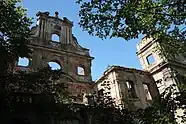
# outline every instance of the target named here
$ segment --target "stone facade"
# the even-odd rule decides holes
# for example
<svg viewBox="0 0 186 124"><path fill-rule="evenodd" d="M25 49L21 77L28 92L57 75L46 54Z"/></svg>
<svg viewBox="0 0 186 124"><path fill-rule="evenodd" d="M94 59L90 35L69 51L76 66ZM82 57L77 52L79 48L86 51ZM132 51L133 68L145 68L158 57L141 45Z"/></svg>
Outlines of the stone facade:
<svg viewBox="0 0 186 124"><path fill-rule="evenodd" d="M84 48L78 44L76 37L72 33L72 29L73 23L66 18L65 17L62 19L58 17L58 12L55 13L55 16L50 16L48 12L37 12L37 25L31 28L33 34L30 38L28 46L32 51L30 58L26 58L27 62L22 65L18 62L22 59L21 58L15 63L16 65L14 69L14 74L18 71L34 72L45 67L50 66L50 62L58 66L62 73L58 82L58 83L62 82L68 84L68 90L72 98L72 102L79 105L81 107L88 102L87 101L86 95L93 92L93 83L91 75L91 63L94 58L89 55L89 49ZM37 115L38 111L31 108L19 112L19 114L14 114L9 118L17 119L25 117L31 124L39 124L43 123L54 124L59 120L51 120L38 114ZM65 124L69 123L78 124L83 124L87 123L85 118L81 116L77 111L74 120L70 119L71 120L61 120L60 124Z"/></svg>
<svg viewBox="0 0 186 124"><path fill-rule="evenodd" d="M109 85L109 91L112 98L114 98L115 101L117 105L122 107L131 109L133 110L137 108L143 108L147 107L151 103L154 98L158 96L158 90L153 79L148 72L147 72L140 70L129 68L117 66L112 66L106 71L105 71L104 75L96 81L96 89L99 91L103 89L104 91L104 85L103 84Z"/></svg>
<svg viewBox="0 0 186 124"><path fill-rule="evenodd" d="M159 90L159 93L162 94L165 90L167 88L171 85L175 84L176 86L179 84L185 83L185 79L184 79L186 72L186 57L185 53L179 55L174 58L166 58L161 52L163 51L160 51L161 47L160 43L153 39L144 37L141 42L137 45L137 55L144 70L149 72L150 74L154 79ZM176 115L177 116L178 115L179 116L183 114L183 110L178 109ZM181 124L181 119L176 117L179 124L180 122ZM179 88L177 87L176 88L179 92Z"/></svg>
<svg viewBox="0 0 186 124"><path fill-rule="evenodd" d="M68 83L69 89L72 93L74 95L80 97L78 98L83 98L84 94L88 94L92 89L92 85L91 87L92 82L91 71L91 62L94 58L89 55L89 50L80 46L77 41L76 37L72 35L72 29L73 23L66 18L62 18L64 19L58 18L58 12L55 13L55 16L51 16L50 17L49 12L38 12L37 15L37 25L33 27L32 28L33 35L31 36L29 45L28 45L31 49L32 51L31 58L29 58L29 65L27 66L20 66L18 65L15 69L15 71L20 70L28 71L27 70L35 71L44 67L50 66L48 62L52 62L60 66L60 68L63 72L64 73L61 79L59 80L62 82ZM57 35L55 36L59 39L52 39L52 35ZM78 99L77 102L80 101L82 104L83 100L84 99Z"/></svg>
<svg viewBox="0 0 186 124"><path fill-rule="evenodd" d="M182 81L181 78L182 77L186 74L186 61L185 54L182 54L173 59L169 59L164 56L163 55L159 49L156 49L161 47L161 45L157 42L156 41L149 38L144 37L142 41L137 45L137 55L140 61L141 65L144 70L149 72L150 74L154 79L159 90L160 94L168 87L173 84L182 83L183 83L183 79Z"/></svg>
<svg viewBox="0 0 186 124"><path fill-rule="evenodd" d="M50 66L50 62L57 64L63 72L63 74L60 78L60 82L64 82L68 84L68 89L76 99L74 99L73 103L83 104L83 105L88 103L88 99L84 97L88 94L92 94L94 92L104 92L103 84L109 86L110 95L115 101L118 106L134 110L137 108L144 108L151 104L151 103L159 94L163 92L163 89L169 86L170 82L175 83L177 79L173 78L177 73L185 74L186 66L184 57L182 56L176 60L167 61L167 59L159 56L159 51L153 51L155 46L160 45L154 41L145 38L138 44L137 49L137 56L138 56L143 69L143 70L129 68L118 66L112 66L104 72L104 73L97 81L92 81L91 72L91 63L94 58L90 56L88 49L84 48L78 44L76 37L72 33L73 23L66 18L65 17L62 19L58 17L58 12L55 13L55 16L50 16L48 12L38 12L37 17L38 17L36 26L32 27L32 32L33 34L30 39L30 43L28 45L32 51L31 58L28 58L28 65L24 66L19 65L19 63L17 60L14 72L19 70L26 71L36 71L41 68L48 66ZM150 56L156 59L154 61L152 64L148 58ZM74 122L78 120L74 120L73 124L81 122L76 122ZM58 37L53 39L53 38L54 35ZM180 63L180 58L182 58L182 62Z"/></svg>
<svg viewBox="0 0 186 124"><path fill-rule="evenodd" d="M85 104L85 101L83 99L86 94L90 94L101 89L100 85L105 81L110 83L111 89L111 95L116 101L117 105L125 104L124 106L126 107L125 100L127 99L133 104L134 108L144 108L150 103L146 99L148 94L151 100L157 96L156 86L153 79L148 72L140 70L127 68L118 66L113 66L105 72L103 76L98 80L93 83L91 75L91 62L94 58L89 55L89 50L80 46L76 38L72 33L73 23L65 17L62 19L58 17L58 12L55 13L55 16L50 16L48 12L37 12L37 25L32 27L32 31L33 35L31 36L30 41L28 45L32 51L31 58L28 58L29 62L28 66L20 66L17 61L17 65L14 70L15 72L19 70L26 71L36 71L41 68L49 66L49 62L53 62L59 65L61 69L64 73L59 80L68 84L69 91L78 98L76 102L80 104ZM129 92L127 90L129 87L134 88L131 94L136 96L129 96ZM149 93L145 94L144 84L147 84L146 89ZM126 83L127 81L134 83L127 87ZM59 38L56 39L52 39L53 35L55 35ZM83 72L78 72L79 67Z"/></svg>

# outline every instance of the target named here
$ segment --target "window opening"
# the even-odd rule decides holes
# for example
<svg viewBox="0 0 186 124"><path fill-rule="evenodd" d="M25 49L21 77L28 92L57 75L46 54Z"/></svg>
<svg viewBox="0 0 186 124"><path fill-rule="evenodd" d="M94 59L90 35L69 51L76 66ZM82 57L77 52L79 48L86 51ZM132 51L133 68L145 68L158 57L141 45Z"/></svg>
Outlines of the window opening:
<svg viewBox="0 0 186 124"><path fill-rule="evenodd" d="M102 92L105 90L101 89L99 90L98 91L98 95L99 97L103 97L104 93Z"/></svg>
<svg viewBox="0 0 186 124"><path fill-rule="evenodd" d="M52 41L59 42L60 42L60 38L59 35L55 34L52 34Z"/></svg>
<svg viewBox="0 0 186 124"><path fill-rule="evenodd" d="M152 97L150 93L149 88L147 84L143 84L143 85L145 92L146 99L147 101L151 101L152 99Z"/></svg>
<svg viewBox="0 0 186 124"><path fill-rule="evenodd" d="M148 57L147 55L147 61L149 65L150 65L155 62L155 60L152 54L151 53Z"/></svg>
<svg viewBox="0 0 186 124"><path fill-rule="evenodd" d="M49 67L51 67L51 70L60 70L61 68L61 67L58 63L54 62L48 62Z"/></svg>
<svg viewBox="0 0 186 124"><path fill-rule="evenodd" d="M40 21L38 17L36 24L39 25Z"/></svg>
<svg viewBox="0 0 186 124"><path fill-rule="evenodd" d="M85 75L85 72L83 67L77 67L77 71L78 75Z"/></svg>
<svg viewBox="0 0 186 124"><path fill-rule="evenodd" d="M128 93L130 98L137 98L137 96L135 90L133 81L126 81L126 84L128 89Z"/></svg>
<svg viewBox="0 0 186 124"><path fill-rule="evenodd" d="M29 59L25 57L21 58L22 57L19 57L18 62L18 66L22 66L25 67L29 66Z"/></svg>

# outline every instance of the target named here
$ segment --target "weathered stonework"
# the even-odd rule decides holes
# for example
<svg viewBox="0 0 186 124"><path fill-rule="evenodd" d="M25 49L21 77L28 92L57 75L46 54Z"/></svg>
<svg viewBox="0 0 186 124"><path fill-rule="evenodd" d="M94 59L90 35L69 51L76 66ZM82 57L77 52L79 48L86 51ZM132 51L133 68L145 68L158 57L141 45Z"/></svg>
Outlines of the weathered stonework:
<svg viewBox="0 0 186 124"><path fill-rule="evenodd" d="M126 108L128 105L131 109L130 105L126 104L125 100L128 100L133 107L134 108L145 108L149 103L145 100L146 96L145 91L142 85L147 83L151 97L153 98L158 95L156 90L156 86L154 85L154 81L152 77L150 77L149 73L144 71L117 66L113 66L105 72L105 74L98 80L93 83L91 75L91 62L94 58L89 55L89 50L80 46L77 41L76 37L72 33L72 29L73 23L66 18L60 19L56 11L55 16L50 16L48 12L38 12L36 17L38 17L36 26L32 27L33 34L30 39L30 43L28 45L32 50L31 58L28 67L16 66L14 71L18 70L31 71L36 71L40 68L48 66L48 62L54 62L60 65L64 74L60 77L60 82L68 83L68 87L70 92L76 97L75 103L83 104L87 103L88 100L85 99L85 96L94 92L94 87L96 91L100 89L100 84L107 80L110 84L111 88L110 92L112 97L115 98L117 104L119 105L123 104ZM136 95L136 98L129 98L126 85L127 80L134 82L134 91ZM58 42L52 40L52 35L55 34L59 36ZM82 68L84 72L80 76L78 73L78 67Z"/></svg>
<svg viewBox="0 0 186 124"><path fill-rule="evenodd" d="M137 46L137 56L138 56L143 69L141 70L129 68L118 66L112 66L104 72L104 73L96 82L92 81L91 72L91 62L94 58L89 55L89 50L80 46L76 38L72 33L73 23L66 18L65 17L62 19L58 17L58 13L56 11L55 16L50 16L48 12L38 12L37 16L38 18L36 26L32 27L32 32L33 34L30 38L30 42L28 45L32 50L31 59L30 57L28 66L16 66L14 72L20 70L29 72L36 71L41 68L48 66L49 62L54 62L58 64L61 68L63 72L60 78L59 82L64 82L68 84L68 88L71 93L75 98L72 102L79 104L89 104L89 101L86 96L93 93L105 90L103 84L107 85L109 88L110 95L115 101L118 106L132 110L139 108L145 108L150 105L155 98L159 96L159 92L162 93L166 87L174 83L178 80L178 73L182 75L186 73L186 60L183 55L178 57L174 60L168 60L167 58L158 56L161 51L154 51L155 46L156 47L160 45L151 39L144 38ZM79 122L75 122L78 120L74 120L73 124L79 123L84 124L89 124L85 119L83 123L83 118L79 118ZM150 64L147 60L147 56L151 55L155 58L154 62ZM58 35L59 40L58 38L57 42L52 39L53 34ZM52 123L51 120L46 123ZM19 63L16 61L16 65ZM37 124L35 121L33 124ZM30 114L34 114L34 112Z"/></svg>
<svg viewBox="0 0 186 124"><path fill-rule="evenodd" d="M52 61L57 63L60 65L64 72L76 79L77 81L84 82L90 82L92 81L91 74L91 60L94 58L89 55L89 50L80 46L77 41L77 39L73 36L72 31L72 29L73 23L68 20L67 18L61 19L56 16L55 17L49 16L49 13L45 12L46 13L39 12L37 15L39 24L34 27L34 30L35 34L31 37L30 42L30 47L33 48L33 53L32 57L33 63L31 67L35 70L37 70L37 68L41 68L47 66L48 62ZM85 70L85 74L86 75L82 76L77 75L77 67L80 66L84 68ZM52 34L57 34L59 37L59 42L56 42L52 41Z"/></svg>
<svg viewBox="0 0 186 124"><path fill-rule="evenodd" d="M14 70L19 69L37 71L37 69L43 68L48 66L48 62L54 62L60 65L62 70L65 73L66 77L64 80L64 76L60 79L62 82L69 83L69 86L72 92L72 88L73 88L73 92L77 90L77 94L81 95L82 98L83 94L88 94L88 92L91 92L90 84L92 83L91 70L91 62L94 58L89 55L89 50L80 46L77 41L77 39L73 36L72 31L72 29L73 23L66 18L62 19L58 18L58 12L54 17L49 15L49 12L38 12L37 15L38 19L36 20L38 21L36 26L32 27L32 30L33 34L30 39L30 43L27 45L32 49L32 53L29 66L25 67L19 67L19 66ZM59 41L52 41L52 35L55 34L59 36ZM84 70L83 75L79 75L78 72L78 67L80 67ZM73 84L73 87L70 85ZM83 98L81 101L82 102Z"/></svg>
<svg viewBox="0 0 186 124"><path fill-rule="evenodd" d="M95 86L98 91L105 88L101 84L108 83L106 84L110 86L110 93L111 97L115 99L116 104L125 108L133 109L140 108L144 108L148 106L152 101L155 97L158 97L158 92L157 88L153 79L148 72L143 71L135 69L118 66L112 66L106 71L105 71L104 75L96 81L96 85ZM131 84L134 89L133 94L135 95L131 96L129 95L131 95L130 92L132 91L128 91L129 87L127 85L127 81L129 81L133 83ZM143 84L144 86L144 84L148 86L148 94L146 93ZM147 95L150 95L151 99L148 99L149 96Z"/></svg>
<svg viewBox="0 0 186 124"><path fill-rule="evenodd" d="M175 84L176 86L179 84L185 83L185 80L182 78L185 77L186 71L186 58L185 53L179 55L174 58L167 58L164 56L163 55L165 54L159 54L163 51L159 51L161 50L156 48L161 48L161 45L153 39L144 37L141 42L137 45L137 55L144 70L149 72L150 74L154 79L159 90L159 93L162 94L165 90L167 88L171 85ZM154 59L154 62L150 63L148 61L148 56L151 55L152 55ZM177 115L181 115L183 114L183 110L177 110L177 112L176 117ZM181 119L179 118L177 118L178 123L181 123ZM178 90L179 90L178 86L177 89Z"/></svg>
<svg viewBox="0 0 186 124"><path fill-rule="evenodd" d="M156 83L159 90L160 94L168 87L172 84L182 83L184 83L179 81L178 74L180 77L180 75L184 76L186 73L186 58L184 58L184 54L180 55L173 59L169 59L164 56L162 56L163 54L159 55L162 51L156 48L161 47L159 43L154 40L153 40L150 38L148 38L144 37L142 41L137 45L137 55L144 70L149 72L154 79ZM150 63L148 63L148 56L151 55L152 55L154 59L154 62Z"/></svg>
<svg viewBox="0 0 186 124"><path fill-rule="evenodd" d="M49 66L49 62L54 62L59 65L62 71L61 77L57 83L66 83L68 86L68 91L70 91L70 96L72 96L72 102L75 104L84 105L87 101L86 95L93 92L93 83L91 75L91 62L94 58L90 56L88 49L81 47L78 43L76 37L72 33L72 29L73 23L66 18L60 19L56 11L55 16L50 16L48 12L38 12L36 17L38 17L36 26L32 27L32 31L33 35L30 37L30 41L28 46L32 51L31 58L29 58L29 62L28 66L19 66L17 61L14 71L16 74L16 71L24 71L28 72L36 71L39 69ZM44 119L47 121L38 122L43 119L35 118L37 117L37 112L28 110L28 114L23 115L33 124L46 123L52 124L50 123L56 123L51 120ZM83 124L86 119L80 116L76 113L78 119L70 120L71 123L78 124ZM55 42L52 38L53 34L57 35L59 39ZM13 118L19 118L23 113L27 113L27 110L23 112L20 112L19 117L13 116ZM59 123L68 123L69 120L63 120ZM79 68L81 69L79 73ZM29 114L31 112L32 115Z"/></svg>

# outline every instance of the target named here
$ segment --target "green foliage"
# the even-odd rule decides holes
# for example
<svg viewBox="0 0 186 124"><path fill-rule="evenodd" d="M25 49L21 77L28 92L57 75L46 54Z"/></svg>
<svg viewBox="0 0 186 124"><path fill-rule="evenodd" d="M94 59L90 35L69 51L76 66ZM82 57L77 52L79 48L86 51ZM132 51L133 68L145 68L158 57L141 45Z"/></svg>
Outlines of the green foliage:
<svg viewBox="0 0 186 124"><path fill-rule="evenodd" d="M97 123L106 124L140 124L176 124L174 114L176 108L180 108L185 109L185 94L185 90L181 90L181 92L175 93L176 97L172 97L172 89L161 99L150 107L143 110L142 109L135 112L124 109L120 109L109 95L100 96L94 95L92 100L92 104L80 108L74 104L70 106L64 103L68 97L67 86L62 82L59 83L59 79L61 75L61 71L52 71L48 68L41 69L36 72L25 73L23 72L19 72L15 74L7 72L12 72L7 68L19 57L28 57L30 52L26 45L27 42L30 35L30 31L29 27L31 23L30 19L26 17L25 10L20 6L18 6L19 1L15 0L9 0L7 1L0 1L0 51L1 55L0 66L0 109L3 114L1 120L8 118L12 112L16 112L23 110L27 107L35 108L38 112L58 120L73 118L76 113L80 111L80 113L87 113L92 124L99 124ZM96 0L82 4L80 14L81 20L80 25L84 27L84 29L88 30L90 34L94 34L102 38L106 38L107 36L116 37L121 37L127 40L138 37L139 34L146 34L150 36L154 36L156 38L172 38L168 41L186 40L178 33L184 33L184 31L180 32L180 28L174 28L170 30L172 24L178 26L184 24L183 21L184 5L177 3L173 6L174 1L170 1L162 0L158 2L156 0L155 2L147 0L133 1L125 1L109 0L107 1ZM168 6L170 2L171 8L167 8L170 15L166 15L166 11L161 9L166 9L164 5ZM157 26L156 22L160 22L158 26ZM109 89L109 85L105 88ZM170 18L171 21L166 21ZM175 22L172 21L177 18ZM175 9L178 6L179 4L179 8ZM175 17L179 14L178 18Z"/></svg>
<svg viewBox="0 0 186 124"><path fill-rule="evenodd" d="M60 105L58 104L63 104L68 98L68 94L67 87L64 82L59 82L59 78L62 72L60 71L53 71L49 68L40 69L36 72L31 72L27 73L22 71L14 73L12 71L15 65L15 61L20 57L29 57L29 53L31 52L27 46L31 32L30 27L31 23L31 19L26 16L26 11L20 4L20 0L4 0L0 2L0 51L1 55L0 64L0 109L3 114L5 115L1 116L1 120L5 120L9 118L12 113L18 113L25 110L25 109L30 108L36 109L40 113L45 114L48 116L52 115L53 110L59 111Z"/></svg>
<svg viewBox="0 0 186 124"><path fill-rule="evenodd" d="M128 110L128 108L125 108L117 106L115 102L111 97L109 93L109 86L107 85L103 85L105 90L104 89L104 94L100 96L100 95L95 94L91 97L89 95L89 97L94 99L91 104L87 106L83 109L87 113L89 113L89 117L91 121L92 124L113 124L111 123L120 124L124 124L122 123L129 124L178 124L176 120L176 119L181 118L182 119L182 123L185 123L184 119L186 116L186 114L181 115L177 117L176 118L176 113L178 109L185 110L186 108L186 94L184 86L183 85L180 91L178 91L176 86L174 85L171 86L167 88L161 96L155 100L154 100L152 105L144 109L137 109L136 111ZM130 102L129 102L124 104L130 104Z"/></svg>
<svg viewBox="0 0 186 124"><path fill-rule="evenodd" d="M183 115L178 115L177 117L177 110L183 110L183 113L185 109L186 111L186 94L185 89L180 91L178 91L177 86L173 85L169 86L171 87L166 88L163 94L162 93L160 99L158 99L150 106L143 110L142 109L137 111L137 116L136 116L140 123L141 124L150 124L148 123L155 124L178 124L177 119L181 119L183 121L180 123L185 123L186 114L184 112Z"/></svg>
<svg viewBox="0 0 186 124"><path fill-rule="evenodd" d="M138 38L140 34L162 41L162 43L165 47L169 46L168 53L175 54L180 54L181 48L185 49L183 43L186 43L186 25L185 27L186 21L186 6L183 0L93 0L89 1L81 0L77 0L77 3L80 4L80 8L79 14L80 20L79 25L91 35L95 35L103 39L108 37L112 38L113 37L120 37L126 40L129 40L134 38ZM170 51L169 47L170 48L175 51Z"/></svg>
<svg viewBox="0 0 186 124"><path fill-rule="evenodd" d="M185 52L186 34L186 5L184 0L93 0L89 1L81 0L77 0L77 3L80 4L80 9L79 14L80 20L79 25L91 35L97 36L103 39L107 38L118 37L128 40L137 38L141 35L145 35L147 37L151 37L160 43L161 49L164 56L169 57L174 57L179 54ZM130 113L136 122L143 124L174 124L178 123L175 120L176 110L180 109L185 110L186 102L185 88L179 91L175 90L175 86L171 86L162 94L161 98L156 101L153 105L145 109L138 110L135 114ZM185 112L181 118L185 118L186 114Z"/></svg>
<svg viewBox="0 0 186 124"><path fill-rule="evenodd" d="M62 114L59 115L67 115L66 114L71 112L67 105L63 104L68 100L69 91L68 93L66 83L62 82L59 83L59 79L61 75L62 71L53 71L49 68L43 68L45 69L41 69L36 72L24 73L26 72L21 72L14 74L10 74L4 77L0 77L0 106L1 112L5 113L3 114L5 115L1 116L1 120L8 120L10 116L11 115L26 110L27 108L31 108L35 110L42 115L49 118L57 118L56 113L58 114L62 112L66 112Z"/></svg>
<svg viewBox="0 0 186 124"><path fill-rule="evenodd" d="M91 124L124 124L122 123L129 124L137 124L135 120L135 112L129 110L125 108L125 109L120 106L117 105L115 101L110 95L110 84L102 84L104 91L103 89L103 94L100 95L96 93L91 95L92 96L88 96L89 99L91 99L91 101L89 105L85 106L85 108L81 110L83 111L87 113L88 113L89 118L91 122Z"/></svg>
<svg viewBox="0 0 186 124"><path fill-rule="evenodd" d="M31 19L26 16L25 10L23 7L19 6L19 0L4 0L0 1L0 53L1 57L0 62L0 75L3 75L7 73L7 70L12 62L14 62L19 56L22 57L27 57L29 52L30 52L25 43L27 43L30 35L30 30L29 26L31 25Z"/></svg>

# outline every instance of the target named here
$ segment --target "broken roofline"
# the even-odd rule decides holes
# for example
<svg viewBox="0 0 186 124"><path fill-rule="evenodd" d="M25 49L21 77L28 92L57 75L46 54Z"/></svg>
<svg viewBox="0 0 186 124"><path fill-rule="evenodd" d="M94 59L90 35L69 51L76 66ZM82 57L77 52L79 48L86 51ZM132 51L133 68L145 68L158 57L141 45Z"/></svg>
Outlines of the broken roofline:
<svg viewBox="0 0 186 124"><path fill-rule="evenodd" d="M138 69L125 67L121 66L113 65L111 66L104 72L102 76L95 81L95 84L97 84L97 82L101 80L107 75L111 72L117 70L123 70L124 71L137 73L144 74L151 74L149 72Z"/></svg>

